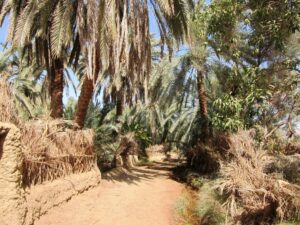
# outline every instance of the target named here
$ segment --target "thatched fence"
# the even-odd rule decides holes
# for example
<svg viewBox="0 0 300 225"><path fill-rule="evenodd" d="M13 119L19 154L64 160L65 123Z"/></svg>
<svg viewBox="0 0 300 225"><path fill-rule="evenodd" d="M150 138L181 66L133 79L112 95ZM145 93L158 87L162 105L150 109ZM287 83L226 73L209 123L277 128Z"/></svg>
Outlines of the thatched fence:
<svg viewBox="0 0 300 225"><path fill-rule="evenodd" d="M6 123L0 123L0 225L13 225L33 224L35 219L46 213L50 209L68 200L74 196L86 190L99 184L101 176L96 164L96 156L94 148L94 133L90 130L79 130L72 123L60 120L44 121L35 120L22 125L20 129L13 125Z"/></svg>

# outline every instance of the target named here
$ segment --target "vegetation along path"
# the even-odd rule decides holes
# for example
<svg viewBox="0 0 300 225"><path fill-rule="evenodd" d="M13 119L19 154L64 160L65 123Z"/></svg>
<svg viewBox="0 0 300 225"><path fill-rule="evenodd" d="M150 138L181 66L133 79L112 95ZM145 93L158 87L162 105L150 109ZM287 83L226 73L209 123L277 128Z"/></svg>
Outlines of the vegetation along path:
<svg viewBox="0 0 300 225"><path fill-rule="evenodd" d="M43 216L36 223L36 225L64 225L68 224L77 225L166 225L172 225L176 224L175 219L175 208L176 202L183 189L183 185L170 178L170 170L173 164L167 163L156 163L149 167L136 167L129 173L123 173L120 177L120 172L114 171L106 175L99 186L80 195L75 197L65 204L53 209L47 214Z"/></svg>

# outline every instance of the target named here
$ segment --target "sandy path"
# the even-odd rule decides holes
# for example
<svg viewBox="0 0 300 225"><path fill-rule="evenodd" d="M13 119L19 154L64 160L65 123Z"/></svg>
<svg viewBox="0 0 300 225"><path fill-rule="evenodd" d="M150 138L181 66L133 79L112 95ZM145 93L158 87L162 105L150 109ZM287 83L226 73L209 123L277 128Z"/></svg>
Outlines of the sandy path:
<svg viewBox="0 0 300 225"><path fill-rule="evenodd" d="M34 224L39 225L175 225L174 218L175 214L174 210L176 202L182 191L183 185L171 179L165 164L158 164L150 169L143 167L139 167L135 169L128 175L122 177L111 174L102 181L98 187L75 197L65 204L53 209L47 214L42 217Z"/></svg>

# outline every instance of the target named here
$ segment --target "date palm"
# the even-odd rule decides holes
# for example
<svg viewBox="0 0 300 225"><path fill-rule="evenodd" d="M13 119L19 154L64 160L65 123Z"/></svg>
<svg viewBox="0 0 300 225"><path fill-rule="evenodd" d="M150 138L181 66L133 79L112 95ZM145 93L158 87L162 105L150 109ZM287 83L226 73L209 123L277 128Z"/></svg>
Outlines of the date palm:
<svg viewBox="0 0 300 225"><path fill-rule="evenodd" d="M110 75L110 87L115 93L118 111L121 115L126 95L129 101L140 99L147 101L147 83L149 79L151 60L151 52L149 28L149 8L148 1L142 0L138 1L130 0L119 1L113 0L93 0L89 1L79 0L75 1L59 0L44 0L38 3L34 0L24 1L26 0L13 1L3 0L0 5L0 22L2 22L5 15L10 13L10 26L8 40L15 45L20 46L29 51L31 47L36 47L38 58L48 70L52 107L54 117L62 115L62 74L65 57L70 54L70 62L76 63L81 55L87 59L87 74L83 83L76 114L76 122L82 126L90 100L93 94L96 80L102 79L97 76L105 71ZM154 11L161 35L161 46L167 45L171 53L173 46L170 35L174 36L178 43L183 42L183 38L187 31L187 17L188 7L193 1L181 0L164 1L160 0L151 0L150 3Z"/></svg>
<svg viewBox="0 0 300 225"><path fill-rule="evenodd" d="M10 22L7 41L14 47L22 48L24 53L25 51L32 56L28 58L32 63L37 62L39 67L47 70L48 77L47 84L51 100L51 116L54 118L58 118L63 116L63 105L62 101L64 82L64 59L63 50L71 39L72 33L70 30L70 21L68 24L68 20L71 15L71 1L42 1L38 3L35 1L3 1L0 5L0 22L4 20L5 15L10 14L9 22ZM36 54L32 54L34 48ZM63 27L61 23L64 23Z"/></svg>
<svg viewBox="0 0 300 225"><path fill-rule="evenodd" d="M1 80L9 83L9 87L14 97L15 106L17 110L19 115L24 119L32 118L38 116L40 112L47 114L48 107L47 106L47 100L43 98L44 96L42 92L43 88L39 81L43 79L43 72L36 64L32 64L28 65L26 58L28 56L24 56L21 60L20 54L21 52L14 49L6 49L0 56L0 68Z"/></svg>

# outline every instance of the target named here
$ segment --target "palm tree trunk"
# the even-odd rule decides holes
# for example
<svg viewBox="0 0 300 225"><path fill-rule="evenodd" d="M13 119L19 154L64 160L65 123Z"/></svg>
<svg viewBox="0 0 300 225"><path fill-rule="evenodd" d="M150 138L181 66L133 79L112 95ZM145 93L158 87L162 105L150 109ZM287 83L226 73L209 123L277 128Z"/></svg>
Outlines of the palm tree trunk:
<svg viewBox="0 0 300 225"><path fill-rule="evenodd" d="M122 116L124 108L124 96L122 88L123 89L122 87L117 93L116 100L116 119L118 120L120 116Z"/></svg>
<svg viewBox="0 0 300 225"><path fill-rule="evenodd" d="M87 114L89 105L94 93L94 80L97 80L98 75L100 71L101 66L101 62L99 49L96 48L94 54L94 71L93 78L86 76L83 82L82 88L81 89L81 93L78 102L75 115L75 121L81 128L84 126L84 122ZM96 46L98 46L97 43Z"/></svg>
<svg viewBox="0 0 300 225"><path fill-rule="evenodd" d="M200 115L202 119L203 123L202 124L202 137L206 137L208 133L208 111L206 94L205 87L204 76L203 71L199 70L198 69L197 74L198 91L199 103Z"/></svg>
<svg viewBox="0 0 300 225"><path fill-rule="evenodd" d="M85 126L84 125L84 122L87 114L88 108L90 101L92 98L94 90L94 87L93 80L87 77L86 77L83 82L82 88L81 89L81 93L79 98L78 103L76 110L75 117L75 122L81 127Z"/></svg>
<svg viewBox="0 0 300 225"><path fill-rule="evenodd" d="M202 72L202 71L199 70L197 73L198 90L199 102L200 111L201 117L207 117L208 113L207 104L206 94L205 89L204 76Z"/></svg>
<svg viewBox="0 0 300 225"><path fill-rule="evenodd" d="M63 92L64 80L63 82L64 74L64 69L62 61L59 59L55 59L53 63L52 64L50 90L51 102L50 104L51 114L50 114L52 118L62 118L63 116Z"/></svg>
<svg viewBox="0 0 300 225"><path fill-rule="evenodd" d="M122 116L124 110L124 106L125 102L124 103L125 97L126 78L124 77L122 77L122 85L119 91L117 91L116 96L116 119L118 122L119 117Z"/></svg>
<svg viewBox="0 0 300 225"><path fill-rule="evenodd" d="M149 99L148 94L149 96L148 89L148 79L146 76L144 79L144 101L145 105L148 105L149 101L147 100Z"/></svg>

